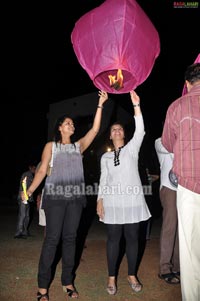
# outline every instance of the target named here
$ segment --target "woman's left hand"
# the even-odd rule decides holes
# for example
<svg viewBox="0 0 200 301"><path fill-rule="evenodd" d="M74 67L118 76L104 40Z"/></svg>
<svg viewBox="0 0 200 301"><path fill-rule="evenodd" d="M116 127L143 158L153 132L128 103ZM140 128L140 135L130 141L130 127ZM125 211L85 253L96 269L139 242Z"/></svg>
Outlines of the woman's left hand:
<svg viewBox="0 0 200 301"><path fill-rule="evenodd" d="M140 104L140 98L134 90L130 91L130 94L133 105L137 105Z"/></svg>

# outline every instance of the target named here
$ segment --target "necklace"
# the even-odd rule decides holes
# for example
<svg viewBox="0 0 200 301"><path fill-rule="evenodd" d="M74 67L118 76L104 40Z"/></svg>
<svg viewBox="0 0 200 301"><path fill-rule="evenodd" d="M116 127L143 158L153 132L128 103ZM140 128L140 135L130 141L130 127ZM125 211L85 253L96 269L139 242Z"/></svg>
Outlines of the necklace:
<svg viewBox="0 0 200 301"><path fill-rule="evenodd" d="M123 146L119 147L116 151L114 148L114 166L116 166L120 165L119 154L120 156L121 149L125 146Z"/></svg>

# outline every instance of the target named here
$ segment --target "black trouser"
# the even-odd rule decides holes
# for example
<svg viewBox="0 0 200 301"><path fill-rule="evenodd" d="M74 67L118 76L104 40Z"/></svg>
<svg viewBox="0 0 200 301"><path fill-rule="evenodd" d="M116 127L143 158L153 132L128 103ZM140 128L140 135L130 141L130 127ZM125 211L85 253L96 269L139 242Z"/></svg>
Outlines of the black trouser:
<svg viewBox="0 0 200 301"><path fill-rule="evenodd" d="M127 224L121 225L117 224L107 224L107 252L108 272L109 276L116 276L117 270L116 272L117 265L120 249L120 242L123 232L125 237L126 245L126 253L128 264L128 275L135 275L136 273L136 267L138 252L138 235L139 223L136 223L132 224Z"/></svg>
<svg viewBox="0 0 200 301"><path fill-rule="evenodd" d="M46 234L43 245L39 263L38 280L38 287L48 289L51 279L51 275L52 267L55 257L58 245L62 238L62 270L61 281L63 286L67 285L72 284L73 278L73 270L75 262L75 252L77 231L79 224L83 206L78 203L68 203L64 201L62 206L57 206L55 205L45 209L46 221Z"/></svg>
<svg viewBox="0 0 200 301"><path fill-rule="evenodd" d="M18 211L18 215L17 228L15 234L16 235L28 235L28 229L30 218L30 204L24 204L20 199L18 202L19 207Z"/></svg>

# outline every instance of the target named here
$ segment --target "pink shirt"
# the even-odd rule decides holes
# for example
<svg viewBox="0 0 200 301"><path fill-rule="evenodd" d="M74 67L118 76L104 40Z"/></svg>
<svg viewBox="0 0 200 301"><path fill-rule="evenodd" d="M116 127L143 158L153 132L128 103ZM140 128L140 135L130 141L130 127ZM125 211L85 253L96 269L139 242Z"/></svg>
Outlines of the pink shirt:
<svg viewBox="0 0 200 301"><path fill-rule="evenodd" d="M200 84L193 86L189 92L172 103L168 108L165 122L162 135L162 143L168 151L174 154L173 170L178 177L178 183L182 186L196 193L200 194Z"/></svg>

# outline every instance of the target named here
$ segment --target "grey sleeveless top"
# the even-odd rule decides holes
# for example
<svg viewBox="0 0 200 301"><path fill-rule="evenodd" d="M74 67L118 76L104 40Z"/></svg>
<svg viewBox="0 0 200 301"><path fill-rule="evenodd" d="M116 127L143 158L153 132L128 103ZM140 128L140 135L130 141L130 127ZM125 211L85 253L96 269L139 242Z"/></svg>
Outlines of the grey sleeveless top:
<svg viewBox="0 0 200 301"><path fill-rule="evenodd" d="M85 190L82 156L80 150L80 146L78 143L70 144L62 144L54 142L53 159L53 165L51 175L46 177L44 188L43 203L43 209L53 205L62 205L63 201L74 202L79 202L83 205L87 204L86 203Z"/></svg>

